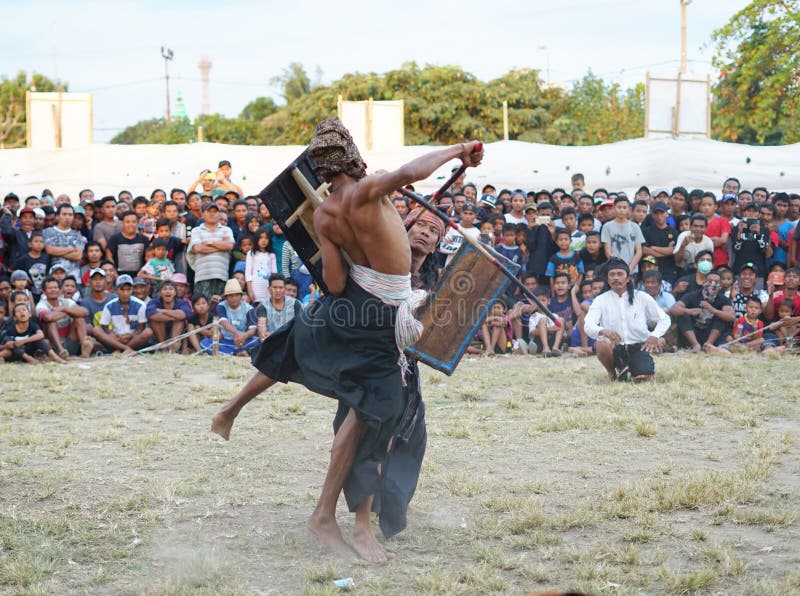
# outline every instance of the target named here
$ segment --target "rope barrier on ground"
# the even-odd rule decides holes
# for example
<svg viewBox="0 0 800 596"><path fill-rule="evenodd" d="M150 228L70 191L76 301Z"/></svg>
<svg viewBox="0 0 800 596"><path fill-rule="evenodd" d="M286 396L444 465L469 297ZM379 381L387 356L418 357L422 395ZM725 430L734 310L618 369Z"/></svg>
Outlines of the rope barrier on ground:
<svg viewBox="0 0 800 596"><path fill-rule="evenodd" d="M212 322L203 326L174 337L136 351L137 356L148 352L157 350L171 345L189 337L197 334L216 325L218 326L218 323Z"/></svg>

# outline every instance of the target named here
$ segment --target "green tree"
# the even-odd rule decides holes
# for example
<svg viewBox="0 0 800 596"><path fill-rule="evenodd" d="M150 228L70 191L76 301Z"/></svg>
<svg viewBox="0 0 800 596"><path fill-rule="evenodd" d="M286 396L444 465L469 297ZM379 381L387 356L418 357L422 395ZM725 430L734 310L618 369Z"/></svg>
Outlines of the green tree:
<svg viewBox="0 0 800 596"><path fill-rule="evenodd" d="M264 97L258 97L247 104L240 113L239 117L246 120L262 121L269 116L275 113L279 109L272 98Z"/></svg>
<svg viewBox="0 0 800 596"><path fill-rule="evenodd" d="M128 127L111 139L111 144L176 144L189 143L196 140L196 127L186 118L178 118L168 122L163 118L157 118L138 122Z"/></svg>
<svg viewBox="0 0 800 596"><path fill-rule="evenodd" d="M53 80L39 73L32 73L29 77L26 72L21 71L13 78L7 78L3 77L0 81L0 148L7 148L20 147L26 145L26 91L51 92L60 90L67 91L68 84L57 80Z"/></svg>
<svg viewBox="0 0 800 596"><path fill-rule="evenodd" d="M287 104L297 100L311 92L312 88L311 81L301 63L293 62L280 75L271 79L271 83L281 85L283 89L283 96Z"/></svg>
<svg viewBox="0 0 800 596"><path fill-rule="evenodd" d="M712 38L716 49L712 64L721 72L713 90L715 100L712 106L713 136L721 140L752 144L780 144L800 141L800 123L798 119L798 100L800 90L800 0L753 0L750 4L735 14L726 25L714 32Z"/></svg>

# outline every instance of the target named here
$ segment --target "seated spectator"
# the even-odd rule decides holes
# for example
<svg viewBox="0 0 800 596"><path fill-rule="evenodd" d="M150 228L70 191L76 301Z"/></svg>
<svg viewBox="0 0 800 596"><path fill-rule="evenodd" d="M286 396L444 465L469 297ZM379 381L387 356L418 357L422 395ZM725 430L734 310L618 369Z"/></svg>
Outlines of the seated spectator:
<svg viewBox="0 0 800 596"><path fill-rule="evenodd" d="M542 313L537 305L533 305L533 310L530 315L529 322L529 335L528 354L534 354L537 352L541 353L544 357L554 357L561 356L561 352L559 348L562 344L564 336L564 325L555 323ZM548 298L548 294L547 290L543 288L539 288L535 293L541 302L545 302Z"/></svg>
<svg viewBox="0 0 800 596"><path fill-rule="evenodd" d="M767 305L769 298L769 294L763 290L756 290L757 274L756 264L747 262L742 265L737 281L734 281L731 291L730 298L733 309L736 317L743 317L746 313L746 303L751 296L757 297L762 303L762 307Z"/></svg>
<svg viewBox="0 0 800 596"><path fill-rule="evenodd" d="M726 338L727 341L737 340L730 347L732 351L758 352L763 348L764 340L763 334L764 324L760 317L762 312L763 306L758 297L752 295L747 298L746 305L745 314L739 317L735 322L733 328L732 338Z"/></svg>
<svg viewBox="0 0 800 596"><path fill-rule="evenodd" d="M649 271L661 272L660 271L655 257L651 256L642 257L639 267L640 271L639 278L640 280L637 286L636 290L644 290L643 283L644 274ZM661 285L661 289L667 293L671 293L672 289L672 284L661 277L662 278Z"/></svg>
<svg viewBox="0 0 800 596"><path fill-rule="evenodd" d="M146 305L149 303L151 294L151 288L148 280L140 277L133 277L133 285L132 294Z"/></svg>
<svg viewBox="0 0 800 596"><path fill-rule="evenodd" d="M27 304L19 303L13 306L10 319L4 322L0 336L0 362L6 361L10 362L23 361L32 364L39 364L35 356L39 353L44 353L55 362L63 364L66 362L54 352L44 336L36 321L32 316Z"/></svg>
<svg viewBox="0 0 800 596"><path fill-rule="evenodd" d="M176 288L177 293L177 297L182 299L189 300L191 297L190 287L186 275L182 273L175 273L172 277L171 281L173 282Z"/></svg>
<svg viewBox="0 0 800 596"><path fill-rule="evenodd" d="M259 341L262 341L278 329L299 315L302 309L300 301L296 299L297 293L294 298L286 293L287 283L282 275L274 273L269 276L268 298L260 303L252 312L251 323L255 322Z"/></svg>
<svg viewBox="0 0 800 596"><path fill-rule="evenodd" d="M651 296L662 310L668 312L676 301L672 294L664 290L663 282L661 278L661 273L657 270L648 270L643 273L642 289Z"/></svg>
<svg viewBox="0 0 800 596"><path fill-rule="evenodd" d="M239 282L230 278L225 284L224 293L224 299L217 305L216 313L219 318L220 334L218 349L220 354L249 357L249 351L257 348L260 344L256 336L256 325L251 323L248 316L252 310L252 306L243 301L243 290ZM213 347L213 339L204 338L199 342L206 353L212 353Z"/></svg>
<svg viewBox="0 0 800 596"><path fill-rule="evenodd" d="M572 301L570 295L570 286L569 277L563 273L557 273L553 279L553 294L549 302L549 310L560 318L564 329L564 338L567 342L571 336L575 317L575 314L572 307ZM561 351L561 345L553 346L554 350Z"/></svg>
<svg viewBox="0 0 800 596"><path fill-rule="evenodd" d="M696 255L694 272L683 276L677 280L673 287L672 294L678 300L683 294L699 290L705 282L706 275L713 269L713 254L709 251L701 251Z"/></svg>
<svg viewBox="0 0 800 596"><path fill-rule="evenodd" d="M61 295L61 284L55 278L48 278L44 284L44 292L35 310L45 337L54 349L58 351L60 358L65 359L80 353L85 359L91 355L94 343L91 338L87 336L86 319L89 313L87 309L77 304L75 300Z"/></svg>
<svg viewBox="0 0 800 596"><path fill-rule="evenodd" d="M790 299L786 298L781 301L777 308L777 312L778 320L781 324L775 329L778 349L783 350L800 347L800 316L794 315L794 302Z"/></svg>
<svg viewBox="0 0 800 596"><path fill-rule="evenodd" d="M131 355L136 354L135 350L147 346L153 335L152 330L146 327L146 306L142 301L132 295L133 280L127 273L118 277L116 283L116 291L117 297L109 301L104 307L99 321L100 327L95 329L95 338L110 351Z"/></svg>
<svg viewBox="0 0 800 596"><path fill-rule="evenodd" d="M25 271L18 270L11 273L10 281L12 286L12 291L22 292L27 296L31 312L33 312L34 306L33 294L30 289L31 281L28 275Z"/></svg>
<svg viewBox="0 0 800 596"><path fill-rule="evenodd" d="M201 294L196 294L192 301L193 313L188 320L188 331L192 332L197 331L199 332L188 337L184 348L184 353L204 353L200 343L202 339L213 340L213 329L210 327L203 329L212 323L213 319L210 312L210 305L207 299Z"/></svg>
<svg viewBox="0 0 800 596"><path fill-rule="evenodd" d="M677 318L681 344L688 347L693 352L698 352L704 349L710 352L721 353L716 346L724 342L724 338L730 326L734 322L735 314L729 299L720 292L720 277L717 272L713 271L706 275L703 287L699 290L685 293L673 306L670 311L670 315Z"/></svg>
<svg viewBox="0 0 800 596"><path fill-rule="evenodd" d="M81 306L87 309L88 315L86 319L87 325L87 335L94 338L94 329L99 326L99 322L102 311L107 302L116 296L107 291L105 279L106 275L103 269L95 268L89 272L87 287L90 293L80 301Z"/></svg>
<svg viewBox="0 0 800 596"><path fill-rule="evenodd" d="M508 343L511 336L511 329L510 320L506 312L506 305L502 300L498 299L491 306L487 317L481 327L481 334L485 356L492 356L496 354L506 354Z"/></svg>
<svg viewBox="0 0 800 596"><path fill-rule="evenodd" d="M508 314L512 328L512 349L515 354L535 354L538 349L535 343L529 341L528 328L530 315L534 312L534 304L528 299L522 296L509 310ZM538 283L536 275L531 273L524 273L522 277L522 282L529 291L533 293L538 289Z"/></svg>
<svg viewBox="0 0 800 596"><path fill-rule="evenodd" d="M184 332L187 320L192 316L192 307L187 301L177 298L177 291L174 284L170 281L165 281L159 290L159 296L152 299L147 303L146 312L147 319L155 337L156 342L160 343L168 339L176 338ZM182 342L178 341L170 345L168 349L172 354L180 351Z"/></svg>

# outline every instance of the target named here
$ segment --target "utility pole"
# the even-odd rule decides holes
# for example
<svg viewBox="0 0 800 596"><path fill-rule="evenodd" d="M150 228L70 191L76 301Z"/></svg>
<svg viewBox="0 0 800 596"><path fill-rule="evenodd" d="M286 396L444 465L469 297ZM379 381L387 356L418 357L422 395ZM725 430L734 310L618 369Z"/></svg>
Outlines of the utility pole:
<svg viewBox="0 0 800 596"><path fill-rule="evenodd" d="M686 74L687 72L686 36L686 26L687 18L686 7L690 4L692 0L680 0L681 16L681 74Z"/></svg>
<svg viewBox="0 0 800 596"><path fill-rule="evenodd" d="M169 61L173 60L174 52L170 49L163 46L161 48L161 55L165 62L165 72L166 94L166 116L167 122L171 122L170 94L169 93L169 78L168 65Z"/></svg>
<svg viewBox="0 0 800 596"><path fill-rule="evenodd" d="M544 43L537 44L537 48L545 53L546 61L546 82L549 87L550 81L550 64L548 46Z"/></svg>

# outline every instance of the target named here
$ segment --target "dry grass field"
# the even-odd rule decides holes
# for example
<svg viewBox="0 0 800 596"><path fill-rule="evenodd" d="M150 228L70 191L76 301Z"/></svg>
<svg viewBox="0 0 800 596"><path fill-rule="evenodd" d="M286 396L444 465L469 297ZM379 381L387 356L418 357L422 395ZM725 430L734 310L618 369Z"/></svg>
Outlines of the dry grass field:
<svg viewBox="0 0 800 596"><path fill-rule="evenodd" d="M800 413L797 358L670 356L657 358L658 381L646 385L606 384L601 366L593 359L510 357L465 361L451 378L425 368L423 389L428 407L429 448L407 530L388 543L397 558L387 565L370 566L353 558L332 558L314 544L305 526L327 466L334 403L296 386L279 386L244 409L228 444L209 432L210 417L252 372L248 362L240 359L157 355L134 359L108 358L54 365L0 367L0 592L15 594L333 594L333 579L353 577L357 594L451 594L528 593L551 588L578 590L596 594L800 594ZM340 519L347 532L353 520L340 502Z"/></svg>

